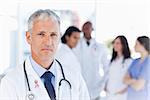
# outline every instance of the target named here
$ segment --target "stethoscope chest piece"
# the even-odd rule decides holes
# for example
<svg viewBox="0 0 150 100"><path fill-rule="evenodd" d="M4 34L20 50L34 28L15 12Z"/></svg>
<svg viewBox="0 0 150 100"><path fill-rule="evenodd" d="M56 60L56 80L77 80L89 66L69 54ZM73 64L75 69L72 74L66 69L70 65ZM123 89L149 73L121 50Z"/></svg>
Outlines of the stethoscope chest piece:
<svg viewBox="0 0 150 100"><path fill-rule="evenodd" d="M30 91L29 91L26 97L27 99L28 100L35 100L35 95Z"/></svg>

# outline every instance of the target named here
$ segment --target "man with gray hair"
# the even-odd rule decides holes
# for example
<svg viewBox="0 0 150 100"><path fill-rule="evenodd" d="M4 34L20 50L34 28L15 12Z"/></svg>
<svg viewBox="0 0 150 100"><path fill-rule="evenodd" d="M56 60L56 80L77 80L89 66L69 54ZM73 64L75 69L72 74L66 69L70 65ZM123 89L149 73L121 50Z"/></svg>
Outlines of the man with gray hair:
<svg viewBox="0 0 150 100"><path fill-rule="evenodd" d="M55 59L55 54L57 50L60 39L60 21L58 16L53 12L49 10L39 10L35 12L29 17L28 24L28 30L26 33L26 39L31 49L31 54L24 62L24 63L14 68L14 70L6 74L5 77L1 80L0 89L0 99L3 100L89 100L89 96L87 88L83 79L80 73L81 72L76 72L73 70L65 68L65 65L62 65L59 61Z"/></svg>

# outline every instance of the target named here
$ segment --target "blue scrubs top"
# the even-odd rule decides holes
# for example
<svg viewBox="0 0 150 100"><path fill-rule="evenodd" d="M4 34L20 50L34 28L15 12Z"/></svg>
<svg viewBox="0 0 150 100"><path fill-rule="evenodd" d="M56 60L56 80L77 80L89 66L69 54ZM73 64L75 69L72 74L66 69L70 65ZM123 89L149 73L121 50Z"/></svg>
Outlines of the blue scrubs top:
<svg viewBox="0 0 150 100"><path fill-rule="evenodd" d="M141 78L145 80L146 82L144 89L143 89L139 91L134 90L133 88L129 86L128 89L128 95L127 100L150 100L150 56L146 57L148 58L145 58L143 62L140 62L140 58L134 60L131 65L129 69L128 70L129 75L133 78L135 79L139 79Z"/></svg>

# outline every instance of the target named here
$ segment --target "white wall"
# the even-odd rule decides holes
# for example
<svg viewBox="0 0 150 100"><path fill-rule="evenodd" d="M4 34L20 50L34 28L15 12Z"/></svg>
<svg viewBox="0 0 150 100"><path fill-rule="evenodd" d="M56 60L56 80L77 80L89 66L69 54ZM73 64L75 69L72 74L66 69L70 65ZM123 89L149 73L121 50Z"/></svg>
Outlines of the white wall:
<svg viewBox="0 0 150 100"><path fill-rule="evenodd" d="M108 40L109 39L113 39L118 35L125 35L127 38L129 42L130 46L133 52L133 47L136 39L138 36L145 35L150 36L150 0L97 0L96 16L96 36L97 40L103 42Z"/></svg>

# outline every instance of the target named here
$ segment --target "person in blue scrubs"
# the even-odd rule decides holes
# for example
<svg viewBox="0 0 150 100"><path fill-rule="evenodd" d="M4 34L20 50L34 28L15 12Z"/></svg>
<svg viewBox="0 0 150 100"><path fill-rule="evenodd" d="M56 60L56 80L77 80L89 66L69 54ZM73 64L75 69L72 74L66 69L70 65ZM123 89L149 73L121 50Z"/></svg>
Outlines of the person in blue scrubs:
<svg viewBox="0 0 150 100"><path fill-rule="evenodd" d="M124 79L124 84L125 82L128 86L128 93L127 100L150 100L150 41L149 37L145 36L140 36L142 37L138 37L135 45L135 51L139 53L140 53L141 57L137 59L134 60L131 65L129 69L128 68L128 73L126 75Z"/></svg>

